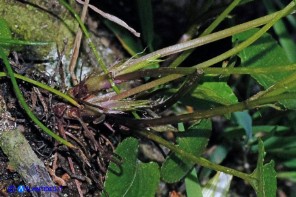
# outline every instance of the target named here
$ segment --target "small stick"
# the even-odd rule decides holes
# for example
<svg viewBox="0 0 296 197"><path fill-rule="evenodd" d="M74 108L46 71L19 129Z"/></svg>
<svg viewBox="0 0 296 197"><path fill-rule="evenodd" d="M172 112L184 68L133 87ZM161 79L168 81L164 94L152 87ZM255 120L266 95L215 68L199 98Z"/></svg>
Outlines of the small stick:
<svg viewBox="0 0 296 197"><path fill-rule="evenodd" d="M44 109L44 113L45 113L47 117L48 115L48 110L49 112L47 104L45 102L44 98L38 88L34 87L33 88L34 92L36 93Z"/></svg>
<svg viewBox="0 0 296 197"><path fill-rule="evenodd" d="M58 127L60 132L64 139L67 139L66 132L64 129L64 128L61 121L59 119L58 121ZM83 193L81 189L81 184L76 178L74 181L78 192L80 197L83 197ZM69 157L67 157L69 166L71 170L71 172L75 174L75 170L72 159Z"/></svg>
<svg viewBox="0 0 296 197"><path fill-rule="evenodd" d="M78 84L78 80L75 74L75 70L77 61L80 48L82 36L82 32L80 28L79 28L76 35L73 50L74 48L71 60L69 67L69 69L73 85L77 85ZM86 0L84 3L83 9L81 15L81 20L84 22L87 11L88 6L89 2L89 0Z"/></svg>
<svg viewBox="0 0 296 197"><path fill-rule="evenodd" d="M64 45L61 52L59 50L58 45L56 46L57 50L58 60L56 73L57 72L59 73L61 80L61 88L64 90L66 88L65 79L65 74L63 68L63 64L62 59L65 53L66 45L67 45L67 41L64 41Z"/></svg>
<svg viewBox="0 0 296 197"><path fill-rule="evenodd" d="M140 37L140 33L139 33L135 30L129 26L122 20L115 16L104 12L96 7L92 5L88 5L88 7L92 9L94 11L99 14L103 17L123 27L130 31L131 33L137 37ZM85 5L86 2L85 2L81 0L75 0L79 3Z"/></svg>

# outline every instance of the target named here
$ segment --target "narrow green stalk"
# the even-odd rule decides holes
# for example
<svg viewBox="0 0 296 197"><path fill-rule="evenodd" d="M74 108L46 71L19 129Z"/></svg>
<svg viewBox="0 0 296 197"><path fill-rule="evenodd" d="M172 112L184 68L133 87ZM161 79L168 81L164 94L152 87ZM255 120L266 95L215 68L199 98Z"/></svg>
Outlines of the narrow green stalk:
<svg viewBox="0 0 296 197"><path fill-rule="evenodd" d="M271 73L284 72L295 71L296 69L296 64L291 64L293 65L281 66L277 66L272 68L274 69L258 68L245 67L225 68L205 68L201 70L203 70L205 74L229 75L234 74L248 74L252 75L259 74L267 74ZM178 72L180 74L172 74L150 82L139 86L130 90L121 93L113 97L110 99L117 100L123 99L147 90L155 87L158 85L164 84L174 80L178 79L191 72L193 68L179 68L184 70L183 72L178 69L174 71L175 70L168 70L168 73L174 73ZM284 92L279 89L276 91L281 91L281 93ZM283 87L284 86L279 84L279 86ZM287 80L285 84L288 82ZM122 76L117 76L120 77Z"/></svg>
<svg viewBox="0 0 296 197"><path fill-rule="evenodd" d="M204 68L203 70L205 74L213 74L222 75L241 74L247 74L251 75L266 74L272 74L281 72L287 72L296 71L296 64L290 64L292 65L273 66L271 70L267 67L228 67L224 68L212 67Z"/></svg>
<svg viewBox="0 0 296 197"><path fill-rule="evenodd" d="M48 45L51 42L35 42L31 41L19 40L3 38L0 38L0 46L4 46L4 47L8 46L23 45L40 46Z"/></svg>
<svg viewBox="0 0 296 197"><path fill-rule="evenodd" d="M145 84L139 86L130 90L121 93L111 98L113 100L118 100L126 98L141 92L155 87L158 85L164 84L177 79L187 74L192 73L194 68L188 67L190 68L168 68L166 72L164 67L158 74L162 74L160 73L165 72L172 75L166 76L161 78ZM205 74L230 75L231 74L248 74L252 75L259 74L270 74L279 72L283 72L296 71L296 63L291 65L281 66L274 67L273 69L267 69L263 67L262 68L256 67L258 68L246 67L224 68L206 68L202 69ZM286 88L278 89L278 87L284 87L284 84L288 84L292 80L296 80L296 76L292 76L290 81L290 77L283 80L284 83L279 83L278 86L272 87L273 90L277 89L278 93L282 93L287 90ZM129 73L124 75L119 75L118 78L124 78L125 75L128 76L129 75L133 76L133 73ZM134 78L138 75L142 75L142 72L134 72ZM144 69L143 73L146 72L149 76L149 71ZM177 74L170 74L172 73L179 73Z"/></svg>
<svg viewBox="0 0 296 197"><path fill-rule="evenodd" d="M213 33L209 35L201 37L185 42L173 45L156 51L136 59L132 61L127 62L127 64L132 65L137 64L151 58L156 56L159 55L159 57L164 57L170 55L190 49L204 45L224 38L237 34L262 25L267 23L271 21L280 11L251 21L217 32Z"/></svg>
<svg viewBox="0 0 296 197"><path fill-rule="evenodd" d="M133 72L125 74L121 74L117 76L114 76L114 79L117 80L124 80L122 81L132 80L144 77L157 77L164 76L172 74L179 74L186 75L191 74L197 71L197 69L189 67L170 68L166 67L162 67L162 68L140 70Z"/></svg>
<svg viewBox="0 0 296 197"><path fill-rule="evenodd" d="M272 20L265 25L257 32L245 41L241 43L235 47L224 53L209 60L199 64L198 64L193 67L200 68L205 68L211 66L228 58L238 53L253 43L257 40L275 24L278 20L287 15L291 13L295 8L295 3L293 2L292 2L285 7L285 8L278 12Z"/></svg>
<svg viewBox="0 0 296 197"><path fill-rule="evenodd" d="M235 7L239 4L241 0L235 0L217 17L211 24L199 37L205 36L209 34L224 20ZM190 50L184 52L178 57L176 59L169 67L173 67L173 68L177 67L194 51L194 49L190 49Z"/></svg>
<svg viewBox="0 0 296 197"><path fill-rule="evenodd" d="M154 56L142 62L137 63L139 64L134 64L133 66L129 66L131 65L124 63L115 70L111 72L115 75L120 74L124 74L139 70L146 67L153 65L154 65L160 62L161 61L157 59L161 56L157 54L157 55Z"/></svg>
<svg viewBox="0 0 296 197"><path fill-rule="evenodd" d="M53 132L49 129L41 122L38 119L33 113L30 109L26 102L18 85L12 69L6 56L1 47L0 49L0 55L1 59L2 59L7 71L7 76L9 76L11 80L12 85L17 98L19 102L24 109L27 114L35 124L36 124L46 133L52 137L56 140L70 148L76 148L74 145L67 141L62 138Z"/></svg>
<svg viewBox="0 0 296 197"><path fill-rule="evenodd" d="M182 77L184 75L174 74L172 75L171 75L158 79L155 80L144 84L123 92L110 98L110 100L120 100L131 96L136 94L147 90L159 86L157 85L161 85L178 78Z"/></svg>
<svg viewBox="0 0 296 197"><path fill-rule="evenodd" d="M226 106L217 107L212 109L186 114L174 116L159 118L151 119L133 120L129 120L133 123L131 124L137 124L142 127L147 127L163 125L175 123L194 121L195 121L216 116L218 115L222 115L244 110L257 108L263 105L279 102L281 100L295 99L296 97L296 93L286 93L284 94L262 98L255 100L247 100L239 103Z"/></svg>
<svg viewBox="0 0 296 197"><path fill-rule="evenodd" d="M200 35L203 36L210 34L229 14L241 1L242 0L234 0L219 16L215 19L209 27L205 29L205 31Z"/></svg>
<svg viewBox="0 0 296 197"><path fill-rule="evenodd" d="M37 86L50 92L54 94L59 96L64 99L68 102L77 107L80 108L80 106L78 102L68 95L61 92L51 87L39 82L24 76L14 73L15 78L20 79L27 82ZM6 77L7 75L6 73L2 72L0 72L0 77Z"/></svg>
<svg viewBox="0 0 296 197"><path fill-rule="evenodd" d="M270 87L264 91L262 91L258 93L250 98L248 99L251 100L256 100L260 98L262 98L279 95L290 90L293 87L295 87L296 75L296 73L294 73L289 76L279 81L275 84Z"/></svg>
<svg viewBox="0 0 296 197"><path fill-rule="evenodd" d="M63 0L59 0L59 2L69 10L73 15L79 24L87 40L88 45L89 45L93 52L97 60L97 61L101 67L105 74L108 74L109 72L107 67L100 53L96 49L95 45L94 44L91 40L90 34L88 32L84 24L80 18L80 17L75 11L72 7ZM118 87L115 84L111 78L109 78L109 81L113 89L117 94L121 92L120 91Z"/></svg>
<svg viewBox="0 0 296 197"><path fill-rule="evenodd" d="M296 3L292 2L282 10L273 14L265 16L255 20L215 33L186 42L178 44L162 49L141 57L132 61L132 64L137 64L144 61L147 58L155 57L156 55L160 55L160 57L166 56L178 52L206 44L231 35L244 31L263 24L267 22L267 24L263 27L255 34L250 38L236 47L212 59L202 63L194 66L196 68L205 68L210 66L231 56L236 54L240 51L254 42L264 34L277 20L293 11L295 4ZM148 89L155 87L148 83L149 86L143 87L147 84L145 84L136 88L132 91L123 93L117 98L125 98L129 96L133 95L142 91ZM172 74L172 75L161 78L161 81L167 83L171 81L179 78L183 76L179 74Z"/></svg>
<svg viewBox="0 0 296 197"><path fill-rule="evenodd" d="M146 131L140 131L136 133L138 133L143 136L158 143L168 148L173 152L177 154L183 158L187 160L189 160L197 164L210 169L217 171L223 172L240 178L250 183L250 184L256 179L250 175L236 170L234 169L229 168L213 163L201 157L198 157L190 153L189 153L173 144L158 136L153 133Z"/></svg>
<svg viewBox="0 0 296 197"><path fill-rule="evenodd" d="M279 20L273 27L273 29L278 36L278 41L285 52L286 55L291 62L296 62L296 55L295 57L296 46L293 39L289 39L292 37L287 28L287 26L291 24L284 22L284 20ZM268 12L269 13L270 13L274 12L277 8L278 7L284 7L284 5L275 5L278 4L283 4L279 1L277 1L263 0L264 6ZM288 16L287 19L288 21Z"/></svg>
<svg viewBox="0 0 296 197"><path fill-rule="evenodd" d="M205 74L217 74L221 75L240 74L251 74L249 75L258 74L267 74L271 73L284 72L295 71L296 69L295 64L290 65L274 67L273 69L259 68L246 67L224 68L205 68L201 70L203 70ZM168 70L168 73L174 73L178 72L180 74L172 74L168 76L165 76L160 79L155 80L151 82L144 84L130 90L121 93L111 98L113 100L118 100L126 98L141 92L155 87L158 85L164 84L182 77L192 71L193 68L181 68L177 69L175 68L171 68L177 70L173 71L175 70ZM277 88L277 92L281 93L287 90L286 88L280 89L277 87L283 87L283 84L280 84L278 86L274 87L271 88L273 89ZM287 84L290 80L285 79L282 81L286 81L284 84ZM184 69L184 71L179 71L179 69ZM296 80L296 75L295 77L290 77L294 79ZM117 76L120 77L122 76Z"/></svg>

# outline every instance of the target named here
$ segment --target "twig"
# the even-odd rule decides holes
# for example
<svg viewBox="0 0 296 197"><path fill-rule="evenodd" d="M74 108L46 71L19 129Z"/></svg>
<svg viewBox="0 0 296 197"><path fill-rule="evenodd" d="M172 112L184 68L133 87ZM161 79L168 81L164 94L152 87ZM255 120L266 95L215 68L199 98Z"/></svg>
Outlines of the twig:
<svg viewBox="0 0 296 197"><path fill-rule="evenodd" d="M73 85L77 85L78 84L78 80L75 74L75 70L77 61L80 48L82 36L82 33L81 28L79 28L76 34L75 40L73 48L74 49L73 52L71 60L69 67L69 69ZM89 5L89 0L86 0L84 3L83 9L80 17L83 22L85 21L85 17L87 12L87 9Z"/></svg>
<svg viewBox="0 0 296 197"><path fill-rule="evenodd" d="M44 98L38 88L34 87L33 88L34 92L36 93L43 107L45 116L47 117L48 115L48 110L49 112L47 104L45 102Z"/></svg>
<svg viewBox="0 0 296 197"><path fill-rule="evenodd" d="M96 7L92 5L88 5L88 7L92 9L94 11L99 14L103 17L123 27L130 31L131 33L137 37L140 37L140 33L139 33L135 30L129 26L123 21L117 17L113 15L106 13ZM87 3L81 0L75 0L79 3L85 5L83 4Z"/></svg>
<svg viewBox="0 0 296 197"><path fill-rule="evenodd" d="M59 119L58 121L58 125L59 131L65 140L66 138L67 140L66 131L64 129L64 128L61 121ZM74 181L78 192L80 197L83 197L83 193L81 189L81 184L76 178ZM71 172L75 174L75 168L74 168L72 159L69 157L67 157L69 166L71 170Z"/></svg>

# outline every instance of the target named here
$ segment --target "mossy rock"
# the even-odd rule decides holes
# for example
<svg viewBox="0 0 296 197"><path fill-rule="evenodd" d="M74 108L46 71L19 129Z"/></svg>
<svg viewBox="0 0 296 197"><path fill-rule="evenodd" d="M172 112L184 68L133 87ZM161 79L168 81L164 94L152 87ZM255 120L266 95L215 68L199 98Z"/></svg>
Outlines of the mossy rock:
<svg viewBox="0 0 296 197"><path fill-rule="evenodd" d="M75 38L75 33L78 27L78 24L68 11L59 5L58 1L54 0L48 1L34 0L23 2L12 0L7 1L5 0L0 0L0 9L1 17L5 19L9 25L10 28L13 33L13 37L20 39L34 41L47 41L56 43L45 47L33 47L34 53L41 57L48 57L48 55L52 53L53 50L56 50L57 45L60 51L67 41L67 46L71 46L72 46ZM67 49L66 54L67 56L70 52L70 47Z"/></svg>
<svg viewBox="0 0 296 197"><path fill-rule="evenodd" d="M27 59L57 60L57 48L60 53L64 48L66 49L64 53L65 57L64 61L66 68L69 64L73 45L78 28L78 24L70 12L63 7L57 0L46 1L38 0L30 0L22 2L14 0L0 0L0 17L6 20L12 33L14 38L31 41L45 41L52 42L53 44L46 46L23 47L17 48ZM108 35L101 38L96 35L91 34L91 38L96 46L97 50L101 53L104 60L107 65L112 65L118 58L122 58L123 56L120 51L104 44L107 40L114 39L114 37L100 26L101 35ZM82 73L86 73L92 72L93 68L97 69L98 65L94 56L87 45L84 39L81 51L84 55L80 56L79 67L76 72L79 76L81 65L88 71ZM71 0L71 6L76 9L79 14L82 7L73 0ZM37 68L43 70L42 66ZM109 41L106 43L113 43ZM88 66L91 69L87 69Z"/></svg>

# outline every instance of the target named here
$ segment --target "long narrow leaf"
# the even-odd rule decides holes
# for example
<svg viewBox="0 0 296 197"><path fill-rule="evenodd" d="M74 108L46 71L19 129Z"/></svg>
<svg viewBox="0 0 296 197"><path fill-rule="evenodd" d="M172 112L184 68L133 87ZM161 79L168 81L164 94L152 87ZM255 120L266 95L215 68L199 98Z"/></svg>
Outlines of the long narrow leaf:
<svg viewBox="0 0 296 197"><path fill-rule="evenodd" d="M278 36L279 37L279 41L287 56L292 63L295 63L296 61L296 45L284 23L283 19L280 19L273 27L273 28ZM276 9L274 5L274 2L269 0L263 0L265 6L269 13L272 13L276 11Z"/></svg>
<svg viewBox="0 0 296 197"><path fill-rule="evenodd" d="M142 32L144 40L148 47L151 53L153 50L153 40L154 36L153 21L153 17L152 4L151 0L137 0L138 9L138 13L140 20Z"/></svg>

